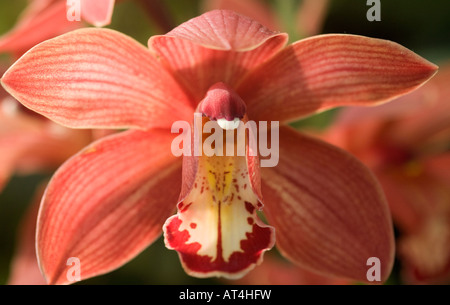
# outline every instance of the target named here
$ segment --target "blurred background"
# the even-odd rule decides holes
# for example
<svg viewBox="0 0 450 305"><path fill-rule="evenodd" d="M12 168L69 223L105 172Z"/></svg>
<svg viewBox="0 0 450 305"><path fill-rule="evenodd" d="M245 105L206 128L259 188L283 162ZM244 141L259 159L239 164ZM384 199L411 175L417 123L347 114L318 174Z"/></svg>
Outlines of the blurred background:
<svg viewBox="0 0 450 305"><path fill-rule="evenodd" d="M106 27L123 32L145 45L150 36L165 33L175 26L212 8L226 7L254 14L266 25L289 33L291 42L311 35L331 33L356 34L395 41L440 66L450 61L450 2L446 0L381 0L381 21L368 22L366 14L370 8L364 0L340 0L318 1L284 0L242 0L238 1L178 0L117 0L111 24ZM13 171L0 192L0 284L10 283L12 261L19 248L24 220L43 183L49 179L64 157L58 156L57 161L31 171ZM187 276L182 269L176 252L167 250L161 238L157 242L127 264L112 273L84 281L77 284L221 284L226 283L215 279L198 279ZM287 264L274 249L265 255L276 261L274 268L264 275L254 273L245 284L280 283L286 284L346 283L339 281L331 281L306 273ZM450 220L450 199L445 189L450 190L450 178L447 174L439 183L443 183L443 195L433 201L443 202L444 207L438 214L447 213L443 221L443 229L439 229L436 234L444 239L437 255L441 257L440 267L432 270L432 284L437 273L437 282L448 284L450 269ZM328 137L343 109L335 109L305 119L293 124L295 128ZM0 36L9 32L15 25L20 15L31 1L21 0L0 0ZM417 283L411 279L411 275L424 274L424 268L412 266L416 260L398 256L388 284L400 284ZM2 72L12 64L19 54L7 50L3 52L0 46L0 68ZM439 154L449 153L450 137L440 136ZM0 153L8 150L8 142L1 139L6 132L4 125L0 123ZM411 232L395 222L396 235L400 239ZM443 117L443 124L450 121L450 117ZM79 143L83 147L79 135L74 135ZM0 162L6 162L7 158L0 156ZM0 98L7 98L6 93L2 92ZM444 79L442 87L450 83ZM37 114L26 114L36 119ZM410 268L409 275L405 273L405 268ZM447 106L450 102L450 96L447 96Z"/></svg>

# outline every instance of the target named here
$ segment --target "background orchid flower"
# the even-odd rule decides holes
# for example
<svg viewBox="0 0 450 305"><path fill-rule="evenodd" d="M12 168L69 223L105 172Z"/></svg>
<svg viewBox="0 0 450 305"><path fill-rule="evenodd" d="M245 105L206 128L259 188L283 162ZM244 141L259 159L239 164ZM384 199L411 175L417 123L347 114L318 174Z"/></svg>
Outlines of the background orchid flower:
<svg viewBox="0 0 450 305"><path fill-rule="evenodd" d="M347 108L340 113L333 127L325 133L325 139L351 152L371 168L381 182L386 194L394 220L399 232L398 245L398 254L403 272L403 280L407 283L448 283L450 279L450 158L449 150L450 140L450 91L448 85L450 78L450 67L445 64L440 73L426 85L392 103L374 108L370 113L365 109Z"/></svg>
<svg viewBox="0 0 450 305"><path fill-rule="evenodd" d="M51 121L21 110L22 106L10 96L0 100L0 191L6 184L12 174L17 173L23 174L56 168L72 155L92 141L93 135L91 131L85 130L75 130L63 127Z"/></svg>
<svg viewBox="0 0 450 305"><path fill-rule="evenodd" d="M254 21L230 11L212 11L184 23L165 35L153 36L149 41L149 50L123 34L108 29L82 29L51 39L34 47L16 62L2 77L2 85L25 106L65 126L76 128L107 128L128 130L102 139L88 146L61 166L50 182L40 208L37 229L37 249L41 270L50 284L68 283L66 262L69 257L80 258L83 280L117 268L130 260L159 237L164 224L166 246L176 250L187 273L200 277L216 275L237 279L262 261L263 252L271 248L275 242L283 255L300 266L330 276L366 281L367 259L374 256L381 260L381 281L388 277L393 262L394 244L390 214L380 187L369 170L349 154L320 140L304 135L285 125L280 128L279 166L260 170L255 158L210 159L203 157L183 158L183 168L170 149L173 137L169 129L174 121L192 122L195 110L203 112L205 120L240 118L258 121L277 121L284 124L313 113L341 105L370 105L387 101L418 87L436 72L437 67L405 48L393 42L353 35L326 35L309 38L286 46L287 34L273 32ZM201 190L202 178L208 176L207 182L217 182L223 178L230 197L217 190L219 183ZM263 201L270 226L261 221L256 212L261 209ZM208 207L207 201L215 195L229 205L213 204ZM170 218L178 201L178 213Z"/></svg>
<svg viewBox="0 0 450 305"><path fill-rule="evenodd" d="M203 10L208 11L215 9L224 9L231 10L249 17L268 28L289 33L292 40L293 36L297 38L306 37L319 34L329 2L328 0L304 0L292 7L292 1L277 0L269 4L267 1L255 0L248 0L244 1L236 0L205 0L203 3ZM285 15L280 12L280 7L284 8L283 3L286 7L285 11L294 8L294 12L289 12L295 21L289 22L288 18L280 18L281 15Z"/></svg>
<svg viewBox="0 0 450 305"><path fill-rule="evenodd" d="M9 96L0 100L0 193L13 175L28 175L34 173L52 172L71 156L94 140L113 133L109 130L79 130L66 128L38 115L25 110L16 100ZM45 184L44 182L39 191L35 194L32 205L26 212L21 222L21 230L17 237L18 245L13 257L8 284L19 285L33 285L46 283L38 267L35 246L35 233L37 213Z"/></svg>
<svg viewBox="0 0 450 305"><path fill-rule="evenodd" d="M67 7L68 5L66 0L30 0L29 5L22 14L13 29L0 37L0 53L5 52L10 52L18 55L22 54L33 46L45 40L84 26L85 23L67 20ZM115 0L80 0L81 6L80 12L82 20L99 27L104 26L110 23Z"/></svg>

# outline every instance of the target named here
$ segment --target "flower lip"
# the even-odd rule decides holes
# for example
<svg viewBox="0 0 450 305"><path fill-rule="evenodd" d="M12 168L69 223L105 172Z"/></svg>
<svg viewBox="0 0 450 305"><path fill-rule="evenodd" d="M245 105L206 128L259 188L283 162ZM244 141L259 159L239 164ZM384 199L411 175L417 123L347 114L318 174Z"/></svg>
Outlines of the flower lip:
<svg viewBox="0 0 450 305"><path fill-rule="evenodd" d="M224 119L231 122L244 117L246 113L246 104L235 91L222 82L220 82L213 85L209 88L205 97L199 104L198 109L203 115L214 121Z"/></svg>

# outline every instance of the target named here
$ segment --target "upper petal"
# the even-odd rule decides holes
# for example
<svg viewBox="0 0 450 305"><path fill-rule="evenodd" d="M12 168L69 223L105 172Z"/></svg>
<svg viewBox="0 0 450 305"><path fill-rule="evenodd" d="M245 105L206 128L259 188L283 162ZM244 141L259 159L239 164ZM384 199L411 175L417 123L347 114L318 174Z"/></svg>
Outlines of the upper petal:
<svg viewBox="0 0 450 305"><path fill-rule="evenodd" d="M68 161L59 169L50 182L40 208L37 229L37 251L41 270L50 284L60 284L71 283L70 275L72 271L69 259L76 258L80 261L81 280L108 272L119 267L133 258L160 236L162 226L165 220L174 210L181 182L181 165L170 152L172 133L165 131L151 130L146 132L140 131L127 131L104 138L92 144Z"/></svg>
<svg viewBox="0 0 450 305"><path fill-rule="evenodd" d="M74 31L44 42L34 47L17 61L3 76L2 83L6 90L27 107L63 125L78 128L134 128L169 127L174 121L189 118L193 111L183 91L173 78L145 48L129 37L113 30L88 28Z"/></svg>
<svg viewBox="0 0 450 305"><path fill-rule="evenodd" d="M210 86L218 82L222 82L232 87L236 86L246 73L266 60L283 48L287 41L287 34L272 32L257 22L233 12L224 10L215 10L192 19L184 23L165 35L153 36L149 41L149 48L161 58L164 65L173 72L176 78L191 94L194 104L198 103L204 96Z"/></svg>
<svg viewBox="0 0 450 305"><path fill-rule="evenodd" d="M424 83L436 72L437 67L409 50L393 42L360 36L352 35L321 35L298 41L291 45L252 72L237 90L241 97L247 102L249 117L256 120L268 120L291 121L307 115L333 107L345 105L372 105L387 101L412 90Z"/></svg>
<svg viewBox="0 0 450 305"><path fill-rule="evenodd" d="M291 128L284 127L280 129L280 159L277 167L269 168L262 168L262 187L267 216L270 224L274 226L277 232L277 247L286 257L303 267L326 275L368 282L366 275L370 266L366 265L369 258L375 257L380 260L381 282L387 279L393 264L394 254L394 240L392 224L388 207L380 187L371 172L349 154L324 142L300 134Z"/></svg>

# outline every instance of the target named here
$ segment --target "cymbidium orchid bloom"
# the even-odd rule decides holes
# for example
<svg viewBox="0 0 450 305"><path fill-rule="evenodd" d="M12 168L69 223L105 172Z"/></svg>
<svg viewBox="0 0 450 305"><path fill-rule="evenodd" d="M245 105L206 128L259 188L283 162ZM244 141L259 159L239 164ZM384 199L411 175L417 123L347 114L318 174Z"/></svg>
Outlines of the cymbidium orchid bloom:
<svg viewBox="0 0 450 305"><path fill-rule="evenodd" d="M398 246L398 256L402 264L402 278L407 283L448 283L450 279L450 157L449 149L450 137L450 90L448 85L450 78L450 67L446 65L437 76L420 89L401 98L397 101L371 109L358 109L350 107L342 111L331 129L325 133L325 139L336 145L346 149L359 158L373 170L384 188L394 221L399 231Z"/></svg>
<svg viewBox="0 0 450 305"><path fill-rule="evenodd" d="M42 272L50 284L69 283L67 260L73 256L81 261L81 280L116 269L134 257L159 237L163 227L166 247L177 250L186 273L197 277L220 276L237 280L262 261L264 252L276 245L285 257L304 268L331 276L367 281L367 258L378 257L382 282L389 276L394 256L394 240L390 214L381 189L369 170L349 154L320 140L299 133L285 124L301 117L339 105L371 105L384 102L417 88L436 72L437 67L405 48L393 42L352 35L327 35L312 37L286 46L288 35L271 31L253 20L230 11L217 10L206 13L182 24L165 35L150 37L148 50L129 37L112 30L89 28L75 31L36 45L16 62L2 77L2 85L25 106L63 125L75 128L96 128L129 129L93 143L66 162L51 179L40 207L37 229L37 252ZM220 121L222 126L233 127L235 121L279 121L279 162L277 166L260 170L258 159L247 152L245 156L174 156L170 148L174 139L170 126L176 121L194 122L194 111L203 114L201 123ZM268 225L258 218L257 210L262 211L263 203Z"/></svg>
<svg viewBox="0 0 450 305"><path fill-rule="evenodd" d="M13 29L0 37L0 53L5 52L9 52L20 55L35 45L45 40L84 26L83 22L68 19L68 3L74 5L75 1L71 2L64 0L31 0L27 8L22 14ZM101 27L109 24L112 16L115 0L79 0L80 6L80 16L82 20L90 24Z"/></svg>

